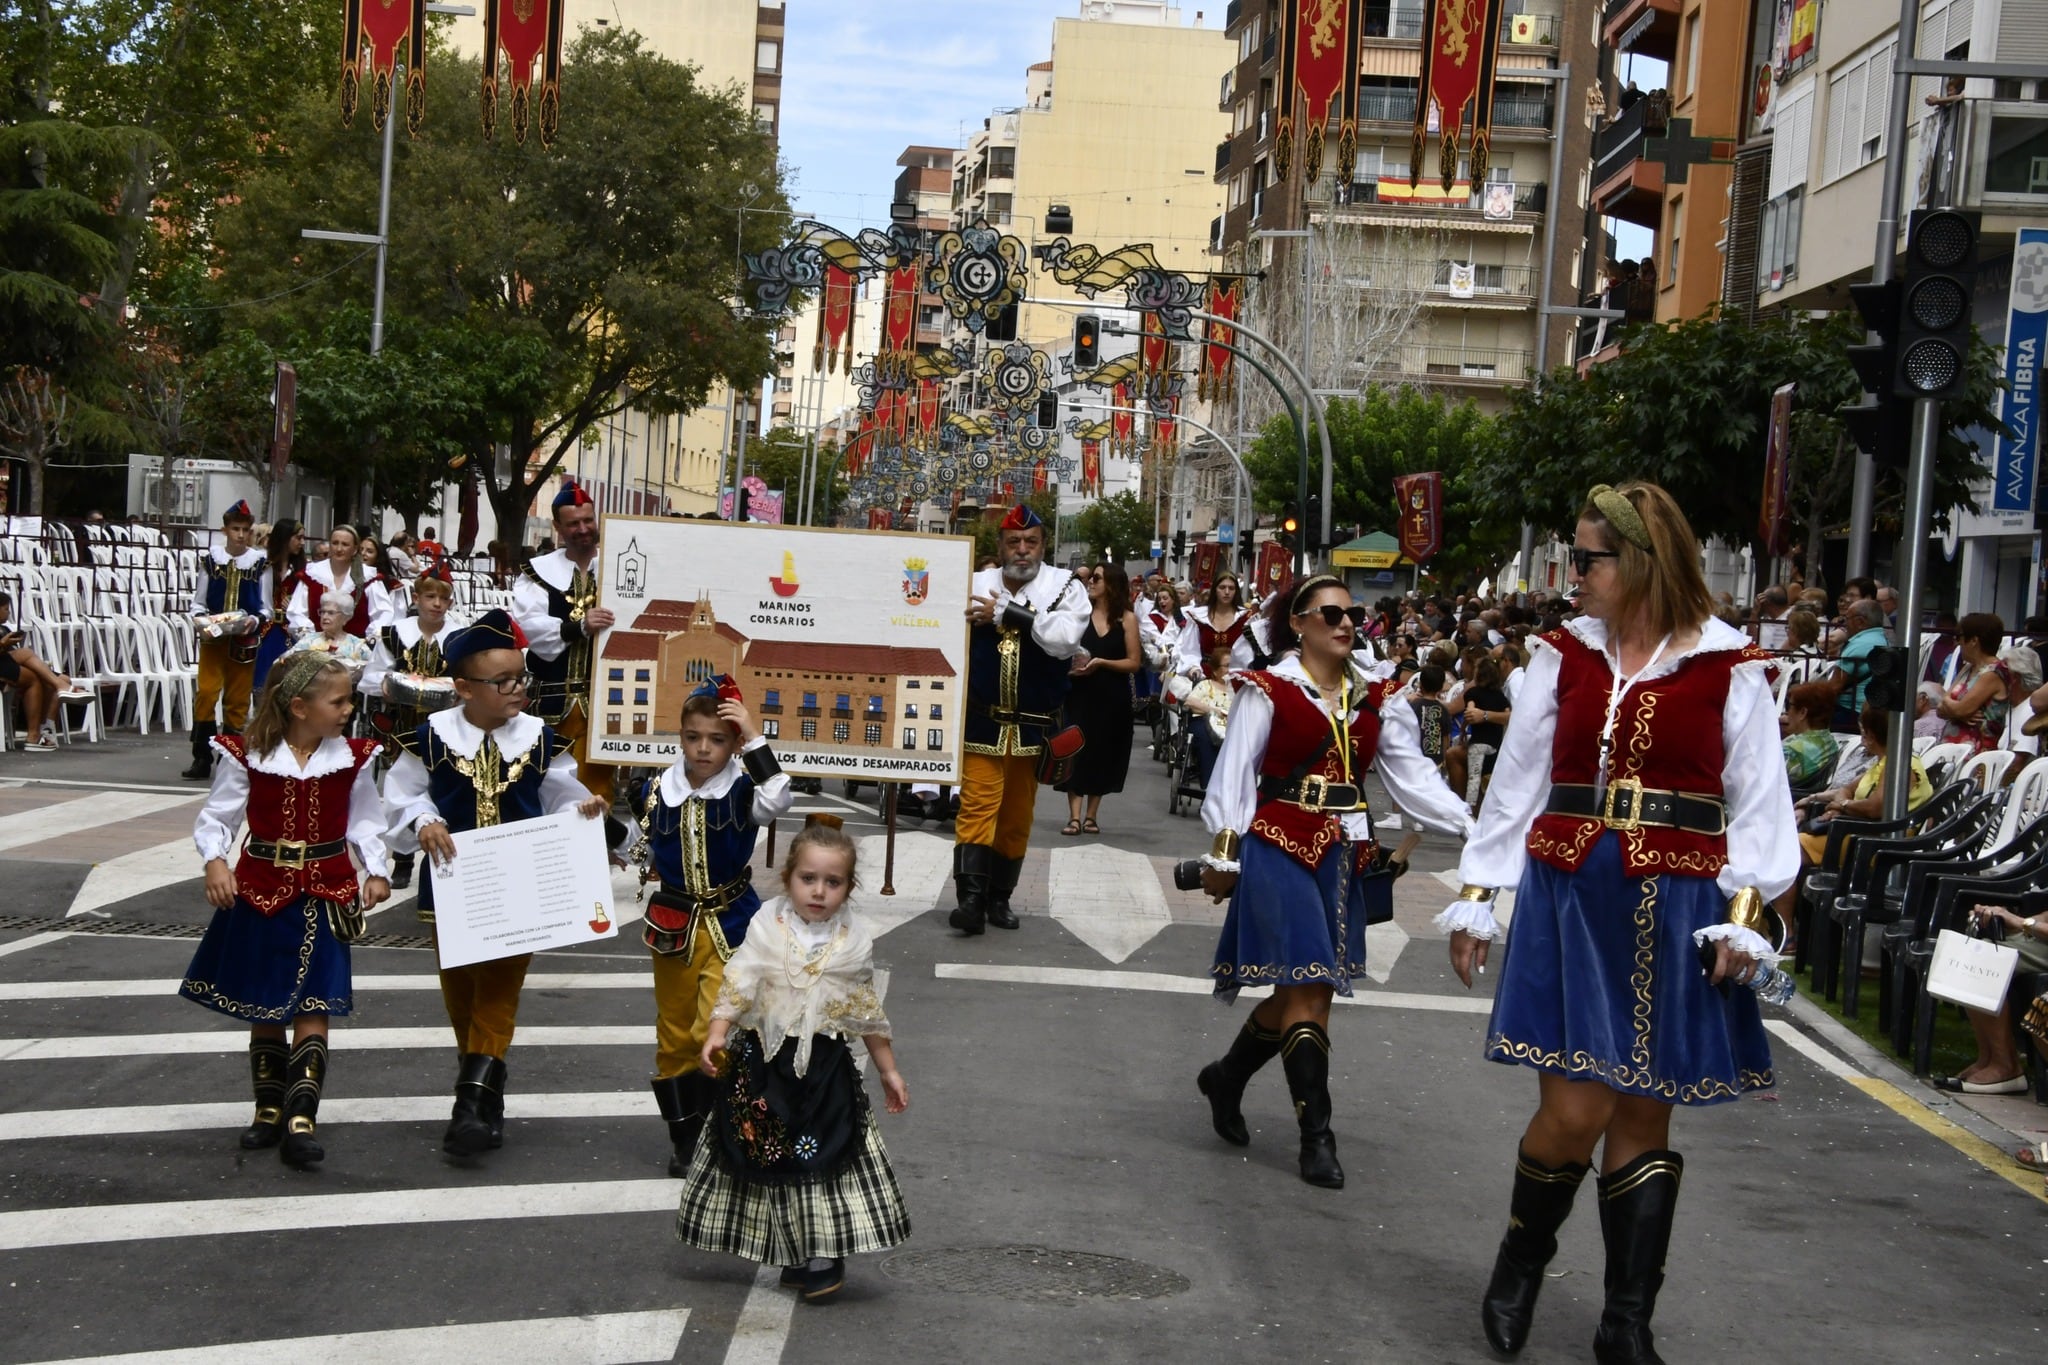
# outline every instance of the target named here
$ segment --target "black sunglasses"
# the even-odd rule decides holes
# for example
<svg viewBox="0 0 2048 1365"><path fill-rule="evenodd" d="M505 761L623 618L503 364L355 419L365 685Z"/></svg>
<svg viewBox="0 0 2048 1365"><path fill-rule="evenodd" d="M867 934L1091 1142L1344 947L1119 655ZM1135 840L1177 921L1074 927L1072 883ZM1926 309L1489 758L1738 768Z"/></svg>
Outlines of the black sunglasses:
<svg viewBox="0 0 2048 1365"><path fill-rule="evenodd" d="M1341 607L1334 604L1325 604L1320 607L1299 613L1298 615L1320 615L1326 626L1335 629L1348 619L1354 628L1362 627L1367 613L1363 606Z"/></svg>
<svg viewBox="0 0 2048 1365"><path fill-rule="evenodd" d="M1570 562L1575 572L1582 577L1591 571L1595 559L1620 558L1619 551L1600 551L1574 546L1568 552Z"/></svg>

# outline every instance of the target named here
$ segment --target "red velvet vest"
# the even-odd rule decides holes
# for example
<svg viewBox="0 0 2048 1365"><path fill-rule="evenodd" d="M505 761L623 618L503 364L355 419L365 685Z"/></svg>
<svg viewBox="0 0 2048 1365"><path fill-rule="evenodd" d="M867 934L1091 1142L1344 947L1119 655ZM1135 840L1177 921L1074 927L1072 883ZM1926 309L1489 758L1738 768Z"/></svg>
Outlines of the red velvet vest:
<svg viewBox="0 0 2048 1365"><path fill-rule="evenodd" d="M1234 623L1226 629L1218 631L1207 619L1197 620L1198 637L1203 661L1220 645L1228 650L1233 648L1238 639L1243 635L1251 620L1250 612L1241 612Z"/></svg>
<svg viewBox="0 0 2048 1365"><path fill-rule="evenodd" d="M222 735L213 741L246 769L250 786L245 818L250 838L273 842L296 841L314 845L346 839L351 793L361 767L380 749L378 740L349 739L354 761L349 766L312 779L286 777L250 769L243 736ZM306 895L345 905L358 897L357 872L346 847L340 853L294 869L243 853L234 868L239 894L251 906L267 915Z"/></svg>
<svg viewBox="0 0 2048 1365"><path fill-rule="evenodd" d="M1738 650L1720 650L1689 656L1672 672L1631 688L1619 707L1609 780L1633 779L1646 788L1723 798L1724 718L1734 669L1741 663L1772 660L1771 655L1750 644ZM1601 733L1614 679L1605 655L1562 629L1540 637L1559 651L1558 710L1551 759L1551 783L1591 785L1596 781ZM1621 831L1623 866L1629 877L1671 874L1712 877L1726 864L1726 836L1692 833L1664 826ZM1561 869L1575 872L1607 827L1600 819L1544 813L1537 818L1525 842L1531 856Z"/></svg>
<svg viewBox="0 0 2048 1365"><path fill-rule="evenodd" d="M1321 745L1321 751L1303 776L1321 776L1334 783L1345 781L1343 760L1334 743L1324 743L1332 737L1331 717L1291 681L1261 670L1233 674L1238 683L1256 687L1271 701L1274 713L1271 731L1259 768L1259 777L1286 780ZM1307 868L1314 869L1342 834L1339 815L1314 813L1288 801L1269 800L1259 803L1249 832L1283 851ZM1371 687L1355 692L1347 728L1352 750L1351 781L1362 786L1366 769L1376 752L1381 722ZM1370 858L1371 847L1358 849L1361 865Z"/></svg>

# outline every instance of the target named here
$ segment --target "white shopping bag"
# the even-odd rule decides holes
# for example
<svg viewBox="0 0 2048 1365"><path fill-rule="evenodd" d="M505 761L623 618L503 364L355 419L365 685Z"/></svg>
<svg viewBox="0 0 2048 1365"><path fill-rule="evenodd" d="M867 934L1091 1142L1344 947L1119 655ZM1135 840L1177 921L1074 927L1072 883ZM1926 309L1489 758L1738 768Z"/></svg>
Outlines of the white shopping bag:
<svg viewBox="0 0 2048 1365"><path fill-rule="evenodd" d="M1945 929L1939 934L1927 981L1926 991L1936 998L1995 1014L2002 1006L2019 958L2018 950Z"/></svg>

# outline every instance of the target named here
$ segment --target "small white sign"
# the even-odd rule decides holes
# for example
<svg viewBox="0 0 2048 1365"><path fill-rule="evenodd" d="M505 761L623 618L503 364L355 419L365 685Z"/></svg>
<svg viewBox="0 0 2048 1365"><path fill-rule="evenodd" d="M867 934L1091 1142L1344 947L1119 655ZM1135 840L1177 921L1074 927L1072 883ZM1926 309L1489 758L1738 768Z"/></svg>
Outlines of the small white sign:
<svg viewBox="0 0 2048 1365"><path fill-rule="evenodd" d="M432 871L436 936L441 968L450 968L617 936L603 820L587 818L571 808L551 816L452 834L457 857Z"/></svg>

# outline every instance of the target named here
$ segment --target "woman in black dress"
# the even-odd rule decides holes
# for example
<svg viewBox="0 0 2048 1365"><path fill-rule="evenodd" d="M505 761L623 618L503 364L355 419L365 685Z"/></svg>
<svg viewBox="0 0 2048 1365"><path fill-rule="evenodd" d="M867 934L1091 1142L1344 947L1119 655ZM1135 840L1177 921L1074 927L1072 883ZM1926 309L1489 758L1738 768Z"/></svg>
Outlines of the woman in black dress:
<svg viewBox="0 0 2048 1365"><path fill-rule="evenodd" d="M1090 623L1074 658L1071 683L1065 706L1067 721L1082 730L1085 740L1067 780L1057 788L1067 794L1071 816L1062 833L1069 836L1101 833L1097 819L1103 795L1123 790L1133 741L1132 676L1143 665L1137 621L1131 609L1129 578L1119 565L1097 563L1079 574L1087 589L1092 609Z"/></svg>

